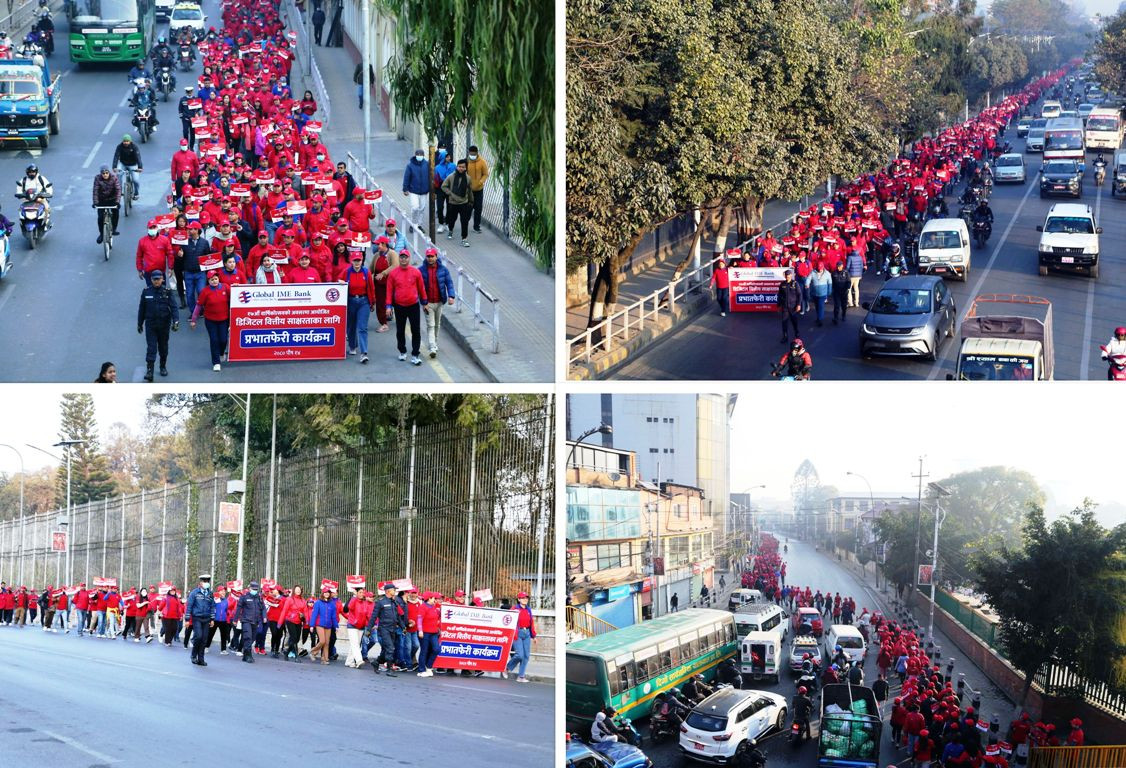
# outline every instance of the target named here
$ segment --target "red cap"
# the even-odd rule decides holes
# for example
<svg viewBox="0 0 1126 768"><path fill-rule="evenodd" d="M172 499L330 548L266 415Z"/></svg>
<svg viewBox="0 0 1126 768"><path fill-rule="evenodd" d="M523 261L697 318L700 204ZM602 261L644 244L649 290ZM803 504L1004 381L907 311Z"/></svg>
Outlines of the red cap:
<svg viewBox="0 0 1126 768"><path fill-rule="evenodd" d="M388 218L385 222L385 227L391 227L396 226L396 220L393 218Z"/></svg>
<svg viewBox="0 0 1126 768"><path fill-rule="evenodd" d="M384 235L380 235L374 240L377 245L381 243L390 245L390 239Z"/></svg>
<svg viewBox="0 0 1126 768"><path fill-rule="evenodd" d="M524 592L520 592L516 595L517 599L522 599L527 598L529 597L528 593Z"/></svg>
<svg viewBox="0 0 1126 768"><path fill-rule="evenodd" d="M1082 721L1078 718L1074 718L1070 721L1070 725L1074 728L1078 728L1082 726Z"/></svg>
<svg viewBox="0 0 1126 768"><path fill-rule="evenodd" d="M362 595L366 598L372 598L374 597L374 593L370 591L365 591Z"/></svg>
<svg viewBox="0 0 1126 768"><path fill-rule="evenodd" d="M155 219L150 219L147 223L147 228L149 228L158 227L158 223L156 219L154 218Z"/></svg>
<svg viewBox="0 0 1126 768"><path fill-rule="evenodd" d="M430 247L425 250L425 255L429 256L432 255L437 256L438 252L436 248Z"/></svg>
<svg viewBox="0 0 1126 768"><path fill-rule="evenodd" d="M455 595L455 597L462 597L466 596L464 591L459 589L460 590L456 590Z"/></svg>
<svg viewBox="0 0 1126 768"><path fill-rule="evenodd" d="M180 142L180 146L183 147L187 147L189 143L187 139L181 139Z"/></svg>

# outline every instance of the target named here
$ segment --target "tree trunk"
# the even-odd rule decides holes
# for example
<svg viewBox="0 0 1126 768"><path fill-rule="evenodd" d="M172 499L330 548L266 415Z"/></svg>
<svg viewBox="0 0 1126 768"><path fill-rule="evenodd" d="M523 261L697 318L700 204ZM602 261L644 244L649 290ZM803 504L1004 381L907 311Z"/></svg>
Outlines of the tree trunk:
<svg viewBox="0 0 1126 768"><path fill-rule="evenodd" d="M761 233L763 229L763 218L766 199L764 196L758 195L750 198L745 202L748 218L749 227L751 231L751 235Z"/></svg>
<svg viewBox="0 0 1126 768"><path fill-rule="evenodd" d="M701 208L701 214L700 219L689 245L687 253L683 259L676 265L670 282L674 281L681 276L692 260L694 251L716 213L710 207L712 203L710 201Z"/></svg>
<svg viewBox="0 0 1126 768"><path fill-rule="evenodd" d="M720 218L716 233L715 247L713 249L713 260L723 255L726 251L727 241L732 223L733 213L733 206L724 206L720 214Z"/></svg>
<svg viewBox="0 0 1126 768"><path fill-rule="evenodd" d="M610 259L601 264L596 274L594 285L592 286L587 328L593 328L614 312L618 296L618 289L621 277L621 267L630 257L644 236L645 232L637 232L631 240ZM600 329L592 334L592 345L599 345L602 340L602 333Z"/></svg>
<svg viewBox="0 0 1126 768"><path fill-rule="evenodd" d="M1025 704L1029 693L1032 686L1035 674L1041 665L1038 664L1035 668L1030 671L1026 670L1022 670L1025 676L1025 682L1021 692L1021 696L1014 706L1014 719L1024 710Z"/></svg>

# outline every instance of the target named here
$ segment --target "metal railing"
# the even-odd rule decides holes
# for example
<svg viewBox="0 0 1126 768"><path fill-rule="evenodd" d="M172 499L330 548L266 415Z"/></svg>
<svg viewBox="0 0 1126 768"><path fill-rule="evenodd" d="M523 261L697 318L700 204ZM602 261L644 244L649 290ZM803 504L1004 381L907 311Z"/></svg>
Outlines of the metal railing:
<svg viewBox="0 0 1126 768"><path fill-rule="evenodd" d="M458 589L491 589L495 600L527 591L534 609L554 610L554 410L548 397L542 404L498 417L496 421L469 431L454 424L432 425L345 452L324 452L278 460L272 474L269 460L255 468L248 481L243 581L268 576L286 585L313 585L326 577L343 583L346 574L365 574L369 581L407 577L420 587L452 594ZM227 475L216 473L205 478L74 505L67 528L70 555L51 551L61 509L0 522L0 579L39 590L48 585L92 583L95 577L116 577L123 587L170 581L183 587L199 571L211 572L216 584L237 577L238 535L220 531L220 505L227 500Z"/></svg>
<svg viewBox="0 0 1126 768"><path fill-rule="evenodd" d="M1120 719L1126 719L1126 697L1116 693L1104 682L1088 679L1061 665L1051 665L1038 671L1033 679L1035 684L1039 685L1046 695L1080 699L1091 706L1111 714ZM1114 763L1126 767L1126 762Z"/></svg>
<svg viewBox="0 0 1126 768"><path fill-rule="evenodd" d="M307 71L312 82L312 87L321 115L320 120L325 127L329 125L331 118L331 101L311 48L311 43L306 26L307 20L301 11L297 8L292 0L284 0L283 4L284 12L284 18L287 29L295 33L297 38L296 51L298 62L303 71Z"/></svg>
<svg viewBox="0 0 1126 768"><path fill-rule="evenodd" d="M593 636L616 630L618 627L574 606L567 606L566 617L567 630L579 633L587 637Z"/></svg>
<svg viewBox="0 0 1126 768"><path fill-rule="evenodd" d="M1029 757L1028 768L1109 768L1119 766L1126 766L1126 746L1120 745L1105 746L1061 747L1032 747Z"/></svg>
<svg viewBox="0 0 1126 768"><path fill-rule="evenodd" d="M38 10L38 0L28 0L13 8L12 4L8 4L9 14L0 19L0 26L8 32L13 45L18 45L25 33L21 32L25 27L29 30ZM57 10L52 6L52 11ZM21 30L19 34L15 32Z"/></svg>
<svg viewBox="0 0 1126 768"><path fill-rule="evenodd" d="M454 311L459 313L468 306L477 323L485 325L491 331L491 349L493 353L499 353L500 300L490 292L462 266L449 256L447 252L432 241L425 231L408 216L400 205L389 197L389 190L383 188L383 195L376 205L378 222L381 227L387 218L395 218L400 231L404 232L413 253L420 255L428 248L432 247L436 249L452 274L456 275L456 297ZM381 187L362 163L350 151L347 155L347 163L358 183L369 189ZM472 286L472 300L466 301L464 289L466 285Z"/></svg>

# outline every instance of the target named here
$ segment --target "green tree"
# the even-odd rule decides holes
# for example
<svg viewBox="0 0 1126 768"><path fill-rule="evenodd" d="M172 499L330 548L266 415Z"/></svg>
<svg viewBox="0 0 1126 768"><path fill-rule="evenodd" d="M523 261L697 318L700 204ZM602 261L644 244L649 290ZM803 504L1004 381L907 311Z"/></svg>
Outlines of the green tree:
<svg viewBox="0 0 1126 768"><path fill-rule="evenodd" d="M1102 35L1095 48L1095 71L1099 81L1112 91L1120 93L1126 91L1126 13L1121 12L1110 18L1103 29Z"/></svg>
<svg viewBox="0 0 1126 768"><path fill-rule="evenodd" d="M982 553L973 560L978 586L1000 617L1000 628L1007 657L1025 676L1025 685L1017 708L1023 705L1036 673L1053 662L1066 665L1088 679L1106 681L1119 690L1126 686L1126 646L1120 633L1126 612L1126 523L1108 531L1095 521L1092 502L1087 501L1068 516L1047 524L1042 509L1034 506L1024 519L1022 547L1003 546L997 553Z"/></svg>
<svg viewBox="0 0 1126 768"><path fill-rule="evenodd" d="M25 517L58 509L60 505L56 499L56 471L52 468L44 468L29 473L24 478L24 511ZM0 475L0 520L19 519L20 480L19 473L11 475Z"/></svg>
<svg viewBox="0 0 1126 768"><path fill-rule="evenodd" d="M487 136L495 158L495 176L502 179L511 175L511 193L515 215L514 231L527 240L540 265L548 269L554 262L554 4L527 0L376 0L380 7L397 17L398 54L388 62L391 96L399 111L421 122L431 137L466 123Z"/></svg>
<svg viewBox="0 0 1126 768"><path fill-rule="evenodd" d="M62 396L61 409L60 441L78 440L82 443L61 449L71 451L71 502L76 506L92 500L100 500L115 493L117 489L106 458L99 446L93 398L89 393L67 393ZM67 463L65 452L56 475L57 498L64 504L67 497Z"/></svg>

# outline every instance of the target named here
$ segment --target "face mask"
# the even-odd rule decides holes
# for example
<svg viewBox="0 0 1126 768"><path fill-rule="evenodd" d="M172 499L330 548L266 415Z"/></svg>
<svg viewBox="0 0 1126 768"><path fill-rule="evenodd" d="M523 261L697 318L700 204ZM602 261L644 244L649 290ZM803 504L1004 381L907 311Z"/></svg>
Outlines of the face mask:
<svg viewBox="0 0 1126 768"><path fill-rule="evenodd" d="M251 595L257 595L258 593L258 591L254 589L251 589L250 592Z"/></svg>
<svg viewBox="0 0 1126 768"><path fill-rule="evenodd" d="M470 160L476 160L478 156L476 154L472 154L468 156Z"/></svg>
<svg viewBox="0 0 1126 768"><path fill-rule="evenodd" d="M326 157L322 154L319 154L316 156L318 161L323 161L325 158Z"/></svg>
<svg viewBox="0 0 1126 768"><path fill-rule="evenodd" d="M158 232L158 228L149 228L148 227L147 232L150 236L156 236Z"/></svg>
<svg viewBox="0 0 1126 768"><path fill-rule="evenodd" d="M423 156L417 155L414 156L414 161L419 163L423 161Z"/></svg>

